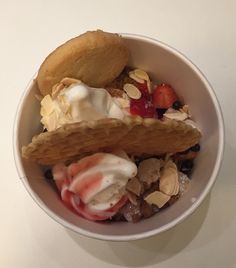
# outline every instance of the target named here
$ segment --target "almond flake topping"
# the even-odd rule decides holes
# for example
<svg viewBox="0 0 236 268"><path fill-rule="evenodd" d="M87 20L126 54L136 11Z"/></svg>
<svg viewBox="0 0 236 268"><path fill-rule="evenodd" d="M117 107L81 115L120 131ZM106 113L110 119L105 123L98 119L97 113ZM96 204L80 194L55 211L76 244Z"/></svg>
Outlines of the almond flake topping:
<svg viewBox="0 0 236 268"><path fill-rule="evenodd" d="M175 164L172 160L169 160L165 165L161 173L160 179L159 186L160 191L170 196L178 194L179 190L179 185L178 172L177 168Z"/></svg>
<svg viewBox="0 0 236 268"><path fill-rule="evenodd" d="M129 72L129 77L137 82L142 84L142 82L143 84L145 80L142 79L135 75L134 71L130 71L132 72Z"/></svg>
<svg viewBox="0 0 236 268"><path fill-rule="evenodd" d="M189 117L187 113L183 111L179 111L172 108L170 108L164 113L164 117L169 119L180 120L178 121L183 121Z"/></svg>
<svg viewBox="0 0 236 268"><path fill-rule="evenodd" d="M159 191L155 191L153 192L146 197L145 200L149 205L153 204L159 207L160 208L164 206L170 199L170 196L167 195Z"/></svg>
<svg viewBox="0 0 236 268"><path fill-rule="evenodd" d="M141 161L138 167L138 177L140 180L141 181L146 183L149 185L154 182L155 182L159 179L160 175L160 171L162 163L161 160L160 160L156 158L151 158Z"/></svg>
<svg viewBox="0 0 236 268"><path fill-rule="evenodd" d="M135 86L132 84L126 83L123 88L124 90L130 98L135 99L140 99L141 97L141 93L139 89Z"/></svg>
<svg viewBox="0 0 236 268"><path fill-rule="evenodd" d="M148 74L144 71L140 69L135 69L134 72L135 76L139 78L140 79L147 81L150 81Z"/></svg>

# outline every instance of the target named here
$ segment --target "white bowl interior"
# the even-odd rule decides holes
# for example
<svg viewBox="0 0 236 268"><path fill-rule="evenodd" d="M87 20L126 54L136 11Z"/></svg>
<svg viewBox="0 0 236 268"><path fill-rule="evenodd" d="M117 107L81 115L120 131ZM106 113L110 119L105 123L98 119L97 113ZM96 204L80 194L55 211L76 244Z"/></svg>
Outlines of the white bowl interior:
<svg viewBox="0 0 236 268"><path fill-rule="evenodd" d="M160 81L167 82L173 86L178 94L184 102L189 105L195 120L202 130L201 151L196 161L195 168L191 177L191 185L187 193L173 205L152 217L136 224L128 223L106 223L92 222L82 218L67 209L60 200L59 196L55 189L44 178L42 168L38 165L22 159L20 155L20 148L31 141L32 136L38 133L40 129L39 104L35 97L35 93L37 90L34 80L32 80L23 97L19 107L15 127L15 152L16 162L20 176L29 192L37 203L53 218L65 226L79 233L96 238L110 240L130 240L147 237L168 229L176 224L193 212L207 194L214 182L220 165L223 151L223 122L217 101L209 85L203 76L194 65L179 53L157 41L143 37L131 35L124 35L125 40L131 52L130 65L139 68L146 70L154 81Z"/></svg>

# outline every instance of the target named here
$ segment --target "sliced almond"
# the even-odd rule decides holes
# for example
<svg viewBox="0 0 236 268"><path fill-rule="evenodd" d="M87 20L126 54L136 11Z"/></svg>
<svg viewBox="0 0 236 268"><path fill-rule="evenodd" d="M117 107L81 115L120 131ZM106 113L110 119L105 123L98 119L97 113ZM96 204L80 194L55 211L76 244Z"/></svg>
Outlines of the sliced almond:
<svg viewBox="0 0 236 268"><path fill-rule="evenodd" d="M162 164L160 160L156 158L151 158L141 161L138 167L138 176L140 180L141 181L146 183L149 185L151 185L151 183L155 182L159 179L160 175L160 171L161 165Z"/></svg>
<svg viewBox="0 0 236 268"><path fill-rule="evenodd" d="M152 94L152 89L150 80L147 81L147 86L149 94Z"/></svg>
<svg viewBox="0 0 236 268"><path fill-rule="evenodd" d="M63 87L65 87L63 83L59 82L60 83L55 84L52 89L52 93L51 94L54 99L56 98L61 90L65 88Z"/></svg>
<svg viewBox="0 0 236 268"><path fill-rule="evenodd" d="M164 206L170 199L170 196L167 195L159 191L154 191L154 192L148 195L145 199L146 202L151 205L153 204L159 207L160 208Z"/></svg>
<svg viewBox="0 0 236 268"><path fill-rule="evenodd" d="M181 112L185 112L185 113L189 114L189 109L188 105L184 105L180 110Z"/></svg>
<svg viewBox="0 0 236 268"><path fill-rule="evenodd" d="M69 110L71 105L70 104L67 100L65 96L63 95L59 95L57 98L59 102L60 106L61 109L64 114L66 114Z"/></svg>
<svg viewBox="0 0 236 268"><path fill-rule="evenodd" d="M126 185L126 189L131 192L138 196L140 196L143 191L143 187L142 183L138 180L139 179L135 177L131 179L130 179Z"/></svg>
<svg viewBox="0 0 236 268"><path fill-rule="evenodd" d="M184 105L182 109L183 109L183 111L187 113L189 118L193 117L192 116L191 112L190 114L189 106L188 105Z"/></svg>
<svg viewBox="0 0 236 268"><path fill-rule="evenodd" d="M50 131L56 129L57 124L55 123L58 121L58 117L55 111L53 111L50 115L50 116L43 117L41 120L42 124L44 124L48 131Z"/></svg>
<svg viewBox="0 0 236 268"><path fill-rule="evenodd" d="M170 110L168 112L168 109L166 113L164 113L164 117L169 119L180 120L178 121L183 121L188 118L188 114L184 112L178 111L176 110L172 111L172 109Z"/></svg>
<svg viewBox="0 0 236 268"><path fill-rule="evenodd" d="M129 99L119 98L121 97L117 97L116 96L115 101L117 101L119 106L122 108L129 108L130 106L130 100Z"/></svg>
<svg viewBox="0 0 236 268"><path fill-rule="evenodd" d="M139 78L140 79L147 81L149 81L150 80L148 74L144 71L140 69L135 69L134 72L135 76Z"/></svg>
<svg viewBox="0 0 236 268"><path fill-rule="evenodd" d="M200 133L201 131L201 130L197 123L190 119L186 119L184 122L189 125L193 127L194 128L198 129Z"/></svg>
<svg viewBox="0 0 236 268"><path fill-rule="evenodd" d="M53 101L50 95L47 95L42 99L41 104L40 115L43 116L47 116L51 114L53 112L54 108Z"/></svg>
<svg viewBox="0 0 236 268"><path fill-rule="evenodd" d="M179 190L178 171L176 166L173 161L169 160L165 165L161 173L159 184L159 187L160 191L170 196L178 194Z"/></svg>
<svg viewBox="0 0 236 268"><path fill-rule="evenodd" d="M68 87L73 84L77 83L81 83L81 81L77 79L68 77L66 77L62 79L60 83L61 83L66 87Z"/></svg>
<svg viewBox="0 0 236 268"><path fill-rule="evenodd" d="M137 197L138 199L137 195L134 194L134 193L127 191L127 193L126 194L130 202L134 205L138 205L138 202Z"/></svg>
<svg viewBox="0 0 236 268"><path fill-rule="evenodd" d="M125 84L123 88L124 90L130 98L135 99L140 99L141 95L141 93L137 87L132 84L126 83L128 84Z"/></svg>
<svg viewBox="0 0 236 268"><path fill-rule="evenodd" d="M139 83L143 83L146 81L142 79L135 75L134 71L130 71L132 72L129 72L129 77Z"/></svg>

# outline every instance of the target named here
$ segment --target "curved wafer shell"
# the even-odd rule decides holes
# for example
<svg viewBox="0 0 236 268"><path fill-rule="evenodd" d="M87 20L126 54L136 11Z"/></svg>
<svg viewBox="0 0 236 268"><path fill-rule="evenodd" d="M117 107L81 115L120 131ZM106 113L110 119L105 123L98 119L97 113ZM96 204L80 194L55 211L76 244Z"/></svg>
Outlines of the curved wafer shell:
<svg viewBox="0 0 236 268"><path fill-rule="evenodd" d="M201 134L197 129L180 121L170 120L164 121L148 118L144 119L140 117L131 117L127 116L123 120L107 118L94 121L84 121L63 126L51 132L45 132L33 137L32 142L28 145L22 147L22 157L35 161L41 164L51 165L60 162L70 161L98 151L110 151L119 148L130 154L141 155L145 153L158 155L183 151L199 141Z"/></svg>

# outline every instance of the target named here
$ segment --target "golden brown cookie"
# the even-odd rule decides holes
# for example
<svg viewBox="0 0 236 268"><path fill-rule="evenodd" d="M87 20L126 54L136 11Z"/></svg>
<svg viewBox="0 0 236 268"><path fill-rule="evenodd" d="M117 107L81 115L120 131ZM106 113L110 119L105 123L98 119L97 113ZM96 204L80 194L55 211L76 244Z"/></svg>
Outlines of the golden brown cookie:
<svg viewBox="0 0 236 268"><path fill-rule="evenodd" d="M162 121L154 119L143 119L140 117L127 117L123 120L107 118L93 121L83 121L76 123L65 125L51 132L42 133L34 137L30 144L22 148L22 154L24 158L32 160L42 164L50 165L60 162L64 162L77 159L92 153L100 151L112 151L115 149L122 149L129 154L141 155L145 153L150 154L161 155L167 153L173 153L183 151L197 143L202 135L198 130L183 122L174 120Z"/></svg>
<svg viewBox="0 0 236 268"><path fill-rule="evenodd" d="M41 93L44 96L50 93L53 86L65 77L72 77L81 80L86 84L93 87L102 87L114 80L121 72L127 63L129 54L128 50L124 43L123 39L117 34L109 33L99 30L95 31L89 31L68 41L53 51L45 60L42 64L38 72L37 81L38 86Z"/></svg>

